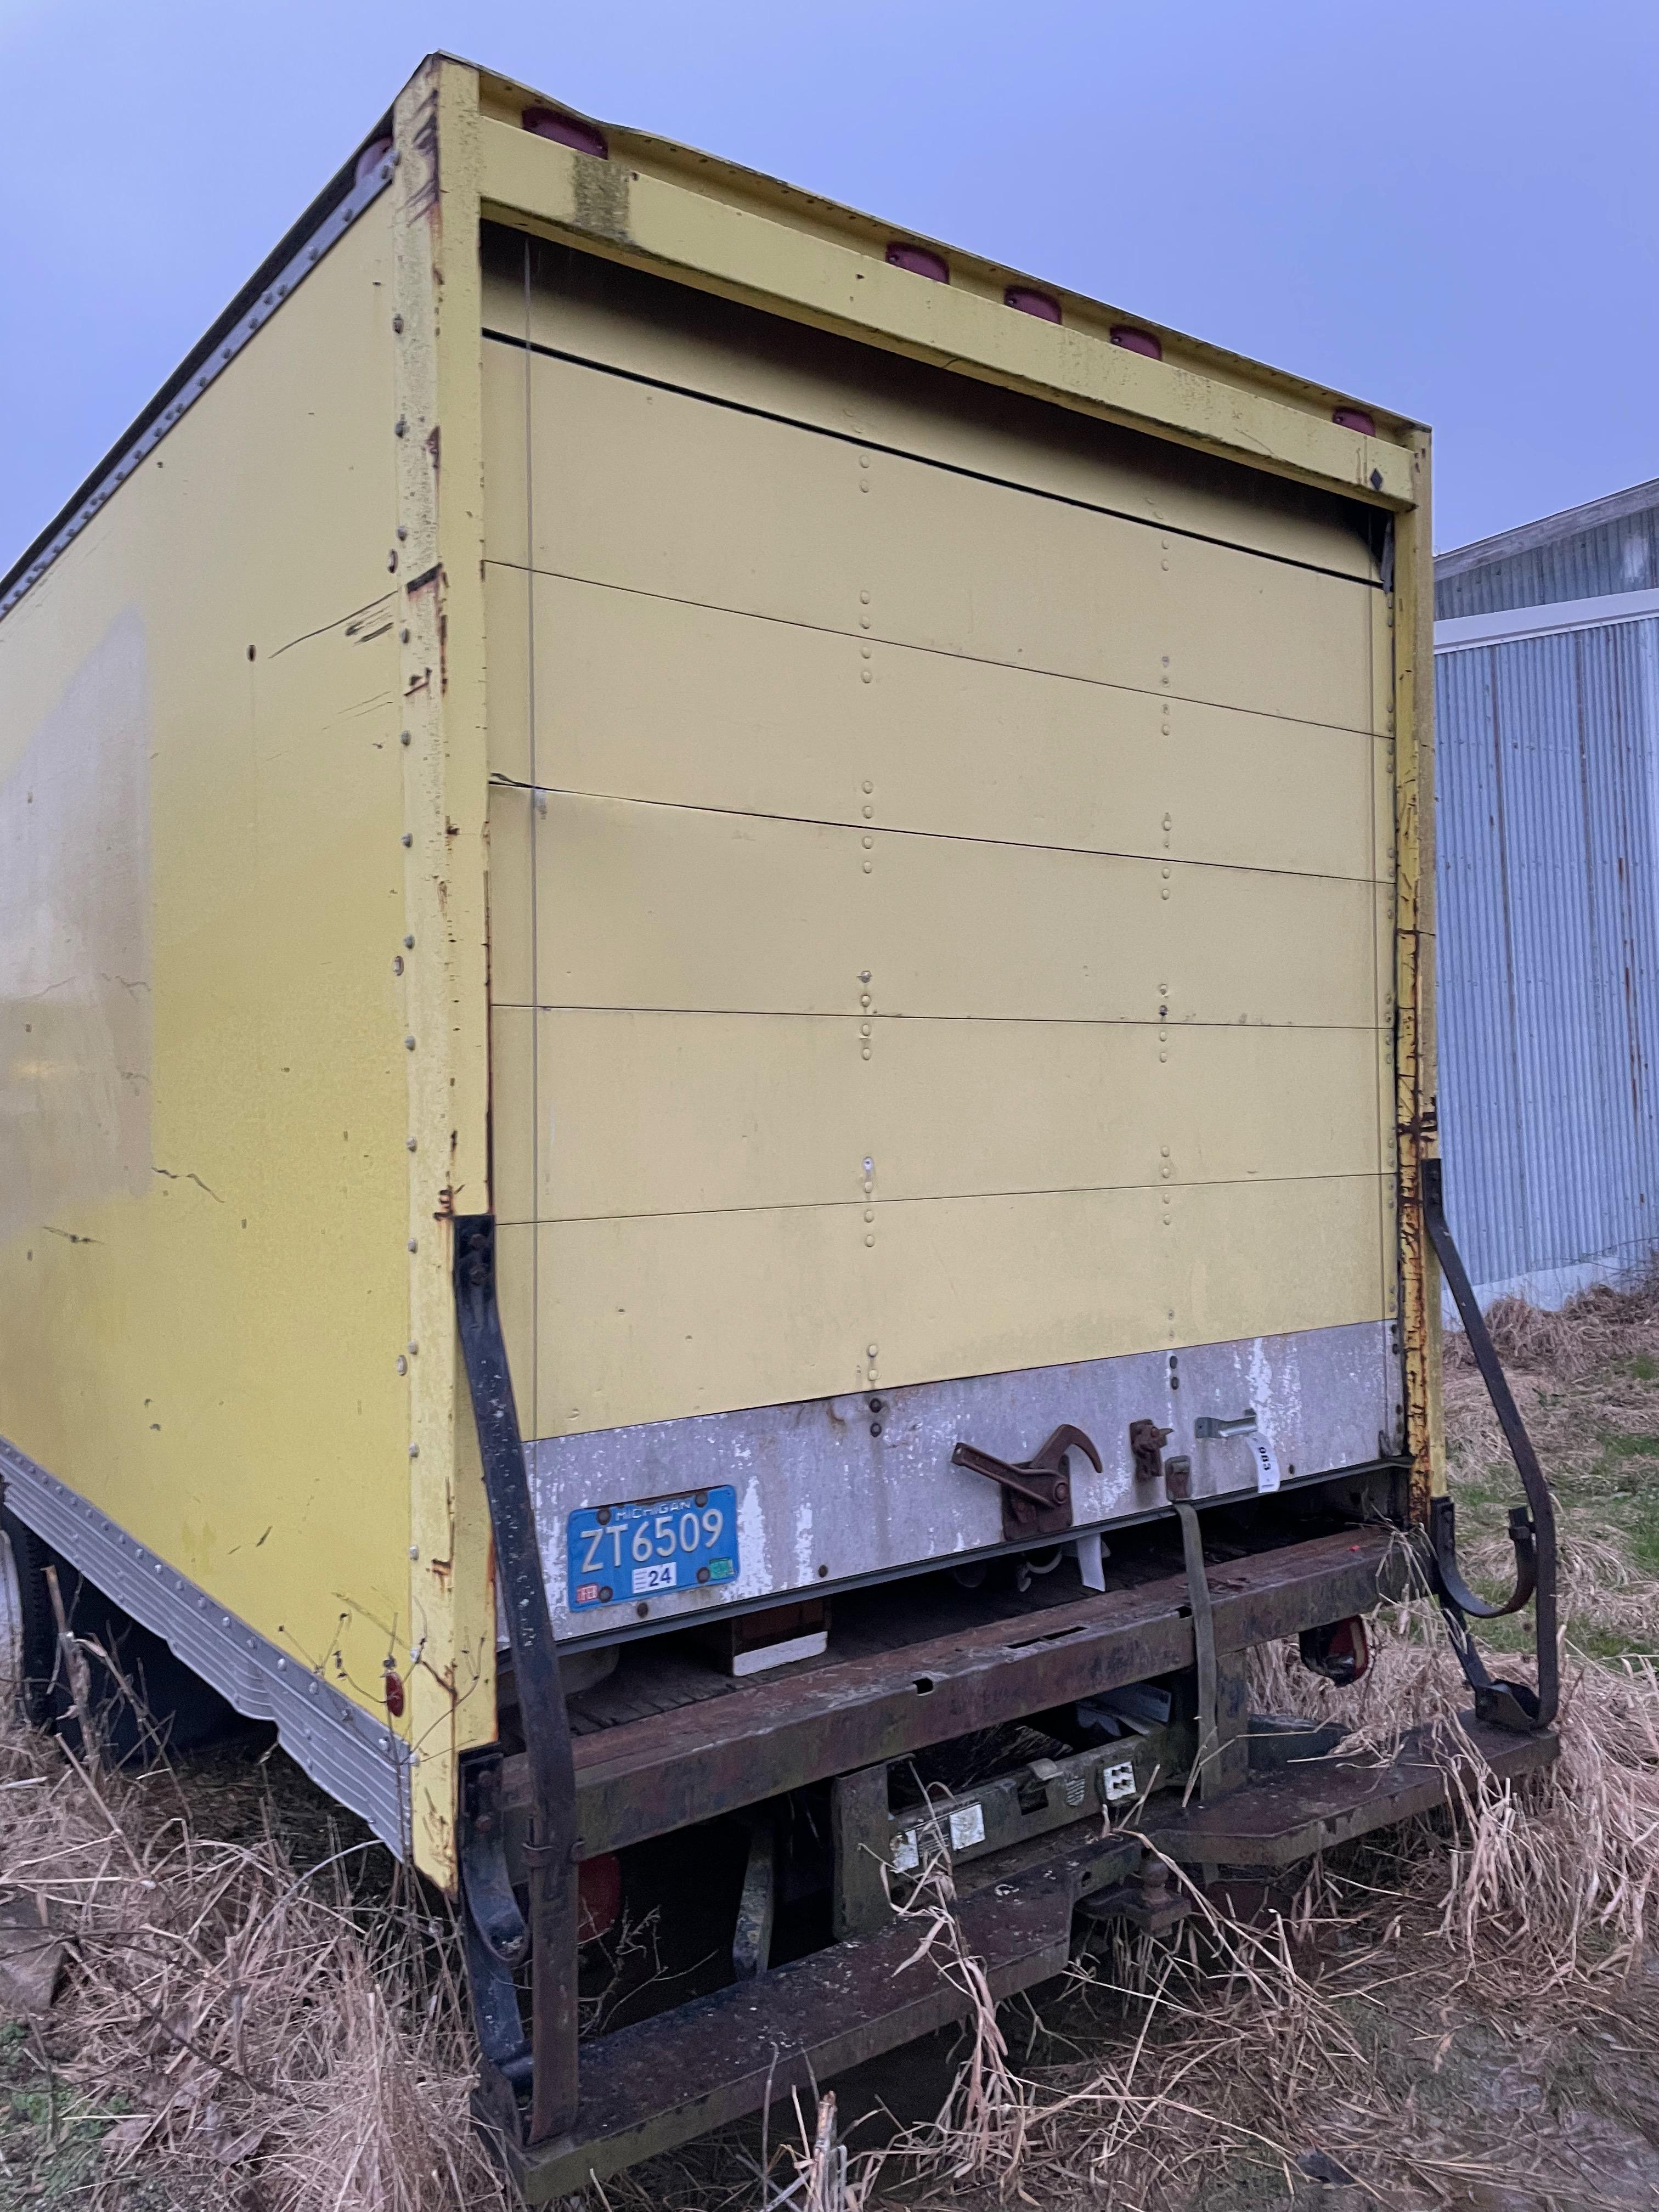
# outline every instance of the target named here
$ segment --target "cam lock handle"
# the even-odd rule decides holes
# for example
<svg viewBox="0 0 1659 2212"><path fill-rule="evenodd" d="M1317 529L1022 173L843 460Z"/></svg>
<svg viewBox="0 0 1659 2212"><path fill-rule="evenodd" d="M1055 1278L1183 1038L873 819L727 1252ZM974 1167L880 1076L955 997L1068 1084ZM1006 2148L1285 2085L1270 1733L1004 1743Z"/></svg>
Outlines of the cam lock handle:
<svg viewBox="0 0 1659 2212"><path fill-rule="evenodd" d="M1002 1493L1004 1541L1013 1542L1066 1533L1074 1526L1071 1486L1066 1469L1066 1453L1074 1448L1084 1452L1097 1472L1103 1471L1102 1459L1091 1439L1077 1426L1066 1423L1056 1429L1036 1453L1024 1462L1009 1462L961 1440L955 1446L951 1463L1000 1484Z"/></svg>

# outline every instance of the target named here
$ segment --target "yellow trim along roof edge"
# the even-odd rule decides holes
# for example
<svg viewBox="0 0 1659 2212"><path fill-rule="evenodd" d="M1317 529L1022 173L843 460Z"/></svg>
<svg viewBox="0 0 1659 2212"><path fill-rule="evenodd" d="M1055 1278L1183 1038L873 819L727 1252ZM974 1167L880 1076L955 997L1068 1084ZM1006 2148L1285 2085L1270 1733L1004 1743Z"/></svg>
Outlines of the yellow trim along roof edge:
<svg viewBox="0 0 1659 2212"><path fill-rule="evenodd" d="M1421 428L1388 410L1376 410L1379 434L1370 437L1329 420L1329 410L1351 399L1174 334L1162 362L1110 343L1108 331L1121 312L1055 287L1054 296L1085 319L1059 325L1009 311L1000 296L1002 283L1030 281L945 247L955 282L935 283L884 261L884 240L902 233L720 162L602 124L612 153L605 161L526 131L504 116L541 96L485 78L480 122L483 215L753 305L1387 509L1409 509L1418 500L1413 449ZM1136 325L1164 337L1163 326L1135 317Z"/></svg>

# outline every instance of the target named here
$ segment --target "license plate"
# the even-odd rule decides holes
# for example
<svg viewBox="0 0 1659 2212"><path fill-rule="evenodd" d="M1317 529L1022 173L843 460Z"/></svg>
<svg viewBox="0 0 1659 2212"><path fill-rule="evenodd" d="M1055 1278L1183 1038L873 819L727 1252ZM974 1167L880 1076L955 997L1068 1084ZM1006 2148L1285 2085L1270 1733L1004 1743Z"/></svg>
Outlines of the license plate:
<svg viewBox="0 0 1659 2212"><path fill-rule="evenodd" d="M574 1611L734 1581L739 1570L735 1488L720 1486L671 1498L577 1510L567 1516L567 1547L569 1605Z"/></svg>

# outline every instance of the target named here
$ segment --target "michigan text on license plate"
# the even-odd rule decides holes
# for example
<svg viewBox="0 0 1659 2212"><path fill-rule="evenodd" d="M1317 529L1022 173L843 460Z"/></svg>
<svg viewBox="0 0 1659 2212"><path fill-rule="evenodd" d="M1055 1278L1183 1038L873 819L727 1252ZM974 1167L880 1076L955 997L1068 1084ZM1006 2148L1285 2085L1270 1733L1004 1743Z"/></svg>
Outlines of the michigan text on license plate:
<svg viewBox="0 0 1659 2212"><path fill-rule="evenodd" d="M576 1510L567 1516L568 1601L573 1610L732 1582L739 1570L735 1488L720 1486L670 1498Z"/></svg>

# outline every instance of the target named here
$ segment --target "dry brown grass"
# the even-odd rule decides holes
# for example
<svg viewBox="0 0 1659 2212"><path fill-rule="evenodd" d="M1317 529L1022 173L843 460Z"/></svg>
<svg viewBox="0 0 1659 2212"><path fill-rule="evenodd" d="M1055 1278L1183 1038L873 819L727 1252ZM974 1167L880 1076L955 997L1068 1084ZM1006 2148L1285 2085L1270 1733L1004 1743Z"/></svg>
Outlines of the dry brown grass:
<svg viewBox="0 0 1659 2212"><path fill-rule="evenodd" d="M1659 1858L1659 1295L1592 1292L1558 1316L1500 1308L1495 1327L1560 1502L1567 1653L1559 1763L1533 1781L1460 1785L1446 1813L1334 1854L1246 1924L1194 1892L1193 1917L1173 1941L1123 1943L1053 2003L1036 2064L1009 2068L988 2007L971 2022L962 2081L939 2120L860 2158L835 2146L835 2114L779 2166L795 2184L812 2167L814 2212L860 2212L874 2197L918 2207L1013 2200L1052 2212L1254 2212L1267 2206L1534 2212L1659 2204L1659 1975L1650 1952ZM1432 1606L1419 1596L1376 1624L1371 1674L1345 1691L1307 1675L1290 1645L1259 1654L1258 1703L1347 1720L1352 1747L1387 1755L1406 1729L1431 1719L1453 1728L1468 1698ZM1448 1359L1449 1425L1468 1556L1497 1583L1509 1564L1503 1513L1519 1489L1478 1379L1454 1341ZM744 2200L710 2161L641 2176L635 2203L705 2207ZM1505 1672L1522 1671L1528 1618L1494 1627ZM1004 2053L995 2097L968 2094L993 2046Z"/></svg>
<svg viewBox="0 0 1659 2212"><path fill-rule="evenodd" d="M1338 1855L1249 1923L1231 1917L1184 1879L1194 1915L1173 1940L1128 1945L1057 2002L1048 2062L1013 2074L988 2005L976 2008L957 2092L935 2124L902 2133L883 2151L850 2158L836 2142L833 2110L776 2162L769 2207L811 2202L816 2212L864 2212L874 2199L917 2207L1016 2202L1055 2212L1099 2207L1177 2212L1288 2204L1510 2211L1659 2203L1659 2094L1642 2091L1659 2064L1659 1992L1644 1959L1659 1824L1659 1686L1650 1674L1585 1670L1574 1683L1559 1768L1536 1784L1467 1790L1449 1815ZM1372 1681L1352 1694L1379 1736L1398 1723L1394 1698L1414 1717L1455 1705L1418 1609L1403 1608ZM1613 2054L1617 2118L1584 2094L1565 2115L1550 2094L1569 2057L1582 2072ZM640 2191L638 2203L714 2205L730 2197L688 2172ZM949 1909L948 1887L936 1887L927 1907L935 1923ZM940 1963L956 1978L960 1957L945 1938ZM1003 2054L986 2095L986 2050Z"/></svg>
<svg viewBox="0 0 1659 2212"><path fill-rule="evenodd" d="M1046 2033L1020 2067L961 1947L947 1875L938 1867L913 1909L921 1936L910 1970L930 1965L974 1996L955 2090L935 2121L900 2130L878 2151L848 2153L832 2096L795 2118L757 2183L754 2164L708 2144L611 2185L614 2212L869 2212L876 2203L918 2209L1019 2203L1052 2212L1361 2211L1578 2212L1659 2203L1659 1983L1647 1954L1659 1861L1659 1682L1650 1666L1578 1664L1569 1672L1559 1764L1532 1782L1462 1786L1448 1812L1331 1855L1243 1921L1185 1880L1193 1916L1170 1940L1125 1940L1045 2002ZM1380 1624L1371 1675L1346 1691L1315 1682L1281 1646L1260 1655L1262 1704L1340 1711L1380 1755L1418 1721L1455 1718L1467 1698L1431 1608L1415 1600Z"/></svg>
<svg viewBox="0 0 1659 2212"><path fill-rule="evenodd" d="M1331 1855L1241 1922L1204 1893L1171 1939L1121 1941L1045 2002L1042 2031L1019 2061L962 1936L942 1867L915 1900L912 1972L944 1972L970 2001L955 2087L937 2117L870 2151L848 2148L834 2095L623 2179L599 2194L614 2212L872 2212L872 2207L1024 2203L1053 2212L1360 2211L1565 2212L1659 2204L1659 1979L1650 1954L1659 1862L1659 1300L1647 1291L1593 1294L1557 1317L1499 1312L1504 1346L1561 1507L1567 1656L1559 1763L1526 1784L1463 1787L1446 1814ZM238 2207L244 2212L504 2207L505 2196L466 2119L469 2061L447 1931L411 1892L355 1903L343 1867L297 1878L275 1838L235 1845L207 1840L165 1774L135 1781L88 1773L37 1741L0 1739L0 1781L31 1784L0 1797L0 1886L38 1899L70 1944L65 1980L48 2033L62 2081L94 2101L121 2087L131 2106L107 2138L94 2202ZM1343 1717L1357 1746L1385 1756L1407 1726L1455 1717L1468 1698L1431 1606L1415 1598L1377 1624L1370 1676L1342 1691L1304 1673L1290 1646L1260 1654L1255 1694L1263 1707ZM1517 1486L1478 1383L1451 1347L1448 1424L1467 1557L1497 1582L1507 1564L1502 1516ZM131 2193L158 2165L169 2176L165 2200Z"/></svg>
<svg viewBox="0 0 1659 2212"><path fill-rule="evenodd" d="M1504 1369L1549 1376L1556 1384L1582 1380L1613 1359L1633 1330L1649 1330L1659 1324L1659 1282L1650 1277L1626 1288L1596 1285L1575 1297L1559 1310L1546 1311L1515 1297L1500 1297L1485 1312L1487 1328ZM1473 1356L1462 1332L1449 1329L1443 1340L1447 1370L1474 1370Z"/></svg>
<svg viewBox="0 0 1659 2212"><path fill-rule="evenodd" d="M274 1832L249 1845L204 1837L175 1778L162 1768L137 1778L92 1770L51 1741L14 1727L0 1730L0 1898L29 1900L64 1942L58 2000L38 2030L60 2096L119 2117L107 2130L80 2201L111 2207L142 2201L259 2212L417 2212L503 2205L506 2198L467 2118L471 2070L444 1929L421 1898L397 1887L369 1905L352 1901L351 1853L298 1875ZM165 2175L166 2200L148 2192Z"/></svg>
<svg viewBox="0 0 1659 2212"><path fill-rule="evenodd" d="M1652 1281L1630 1291L1591 1290L1555 1315L1539 1315L1510 1301L1500 1301L1492 1312L1516 1400L1556 1495L1560 1540L1562 1607L1567 1650L1610 1662L1659 1655L1659 1288ZM1502 1583L1510 1556L1502 1532L1504 1511L1521 1494L1498 1426L1461 1335L1447 1337L1445 1402L1450 1470L1460 1512L1461 1548L1477 1577Z"/></svg>

